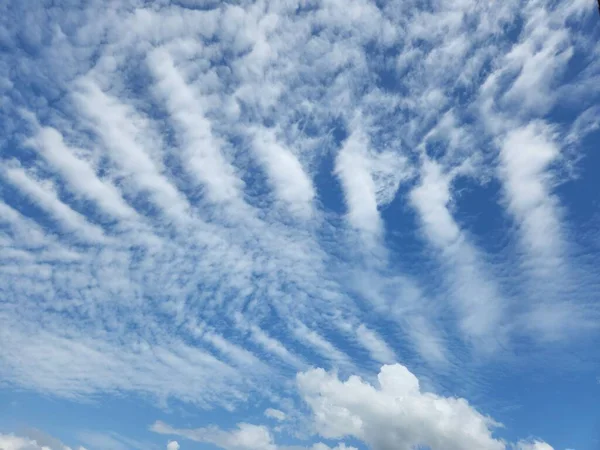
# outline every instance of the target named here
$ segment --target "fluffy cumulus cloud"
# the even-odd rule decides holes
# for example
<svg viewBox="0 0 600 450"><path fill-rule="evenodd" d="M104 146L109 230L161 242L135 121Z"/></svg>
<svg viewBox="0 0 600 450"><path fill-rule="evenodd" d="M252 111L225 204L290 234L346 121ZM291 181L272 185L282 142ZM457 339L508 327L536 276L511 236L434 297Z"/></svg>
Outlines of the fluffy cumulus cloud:
<svg viewBox="0 0 600 450"><path fill-rule="evenodd" d="M464 398L442 396L423 390L417 377L401 364L383 365L377 377L377 386L357 376L342 380L336 372L328 372L319 368L297 374L297 392L309 408L309 417L319 438L339 440L352 438L361 441L371 450L412 450L420 448L435 450L553 450L552 446L542 441L522 441L512 444L493 436L494 429L502 425L481 413ZM180 436L198 442L210 443L226 450L268 450L301 449L323 450L331 448L321 442L309 447L276 445L273 433L267 426L241 423L232 429L224 429L214 426L192 429L178 429L157 420L150 428L156 433ZM342 443L334 449L350 449Z"/></svg>
<svg viewBox="0 0 600 450"><path fill-rule="evenodd" d="M180 448L180 446L178 442L176 441L169 441L167 445L167 450L179 450Z"/></svg>
<svg viewBox="0 0 600 450"><path fill-rule="evenodd" d="M298 386L300 394L311 408L314 417L316 430L322 437L333 438L354 437L363 441L373 450L409 450L424 447L434 450L464 450L477 448L483 450L502 450L507 448L504 442L492 436L493 428L498 425L494 420L480 413L464 399L440 396L422 391L417 377L401 364L383 366L378 376L378 386L374 386L354 375L345 381L340 380L337 374L315 369L298 375ZM547 444L537 441L532 448L552 448ZM518 448L531 448L520 443Z"/></svg>
<svg viewBox="0 0 600 450"><path fill-rule="evenodd" d="M0 336L0 378L3 386L77 400L103 395L131 395L231 411L254 400L279 396L300 371L301 392L317 415L317 427L324 436L351 436L383 449L397 437L412 445L496 448L503 444L490 434L494 424L462 400L428 395L402 366L385 366L378 387L367 383L382 364L398 362L427 375L428 383L481 398L493 377L485 364L510 364L521 351L558 358L598 337L596 215L580 221L586 199L573 200L563 184L577 185L591 137L598 135L598 37L586 28L596 14L590 1L549 2L536 0L426 2L358 0L156 1L0 2ZM227 448L277 448L270 429L242 423L237 427L170 431ZM290 405L265 413L285 429L294 419ZM359 403L371 395L397 415L384 418L375 403Z"/></svg>

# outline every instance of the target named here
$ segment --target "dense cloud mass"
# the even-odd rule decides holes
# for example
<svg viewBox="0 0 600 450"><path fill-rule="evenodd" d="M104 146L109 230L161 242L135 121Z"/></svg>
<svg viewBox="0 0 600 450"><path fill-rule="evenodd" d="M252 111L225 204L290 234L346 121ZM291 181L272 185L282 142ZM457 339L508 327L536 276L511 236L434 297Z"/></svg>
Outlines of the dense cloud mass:
<svg viewBox="0 0 600 450"><path fill-rule="evenodd" d="M300 374L298 380L300 393L310 406L316 419L316 430L323 436L333 438L352 436L364 441L374 450L410 450L419 446L425 446L432 449L460 450L464 449L501 450L505 448L503 443L492 438L490 429L494 424L493 420L480 414L463 399L440 397L434 394L421 392L418 379L402 365L384 366L378 376L379 389L356 377L341 382L335 374L329 374L319 369Z"/></svg>
<svg viewBox="0 0 600 450"><path fill-rule="evenodd" d="M156 423L153 430L231 449L274 449L293 425L320 434L304 448L326 439L356 439L376 450L427 447L434 449L499 449L509 445L493 435L494 422L463 399L436 395L434 391L486 397L492 364L544 365L585 348L598 339L598 214L581 215L598 204L560 186L579 182L589 144L599 127L600 46L592 2L528 0L480 1L269 0L230 2L205 0L40 1L0 3L0 387L73 400L124 395L160 403L179 402L194 408L233 411L260 403L260 419L273 425L199 424L198 430ZM6 434L6 445L38 445ZM544 449L540 440L513 445ZM420 387L416 374L428 381L427 391ZM284 399L294 379L299 389ZM306 402L309 417L297 418Z"/></svg>
<svg viewBox="0 0 600 450"><path fill-rule="evenodd" d="M365 443L370 450L410 450L424 448L435 450L466 450L476 448L482 450L553 450L552 446L542 441L507 443L492 436L493 429L501 425L491 418L480 413L463 398L445 397L422 391L419 381L407 368L399 364L383 366L378 376L378 386L373 385L354 375L345 381L340 380L338 374L315 368L297 375L297 384L299 395L310 408L310 415L316 434L327 439L341 439L354 438ZM176 429L162 422L155 422L150 429L156 433L180 436L195 441L213 444L225 450L284 450L292 447L277 445L272 432L266 426L240 423L233 429L223 429L216 427L189 429ZM330 449L325 444L319 443L309 448L313 450ZM345 444L340 444L336 449L346 449ZM293 447L300 450L308 447Z"/></svg>

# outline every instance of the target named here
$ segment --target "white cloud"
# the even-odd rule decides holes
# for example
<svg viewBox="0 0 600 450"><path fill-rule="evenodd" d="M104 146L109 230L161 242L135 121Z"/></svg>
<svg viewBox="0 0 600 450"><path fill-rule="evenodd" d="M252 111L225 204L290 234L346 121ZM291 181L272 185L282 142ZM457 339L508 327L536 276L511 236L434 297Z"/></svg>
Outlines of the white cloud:
<svg viewBox="0 0 600 450"><path fill-rule="evenodd" d="M522 441L516 444L515 450L553 450L553 447L546 443L545 442L536 440L530 442Z"/></svg>
<svg viewBox="0 0 600 450"><path fill-rule="evenodd" d="M269 417L281 422L285 420L286 418L286 414L282 411L276 409L270 408L269 408L264 412L265 416Z"/></svg>
<svg viewBox="0 0 600 450"><path fill-rule="evenodd" d="M298 321L294 325L292 329L293 334L299 342L313 349L319 355L327 360L332 361L336 365L348 366L350 363L350 359L345 353L341 351L333 344L315 331Z"/></svg>
<svg viewBox="0 0 600 450"><path fill-rule="evenodd" d="M131 447L116 437L109 434L87 431L85 432L79 433L79 438L92 449L113 450L126 450L130 448L137 449L142 448L138 446L131 446Z"/></svg>
<svg viewBox="0 0 600 450"><path fill-rule="evenodd" d="M71 448L59 443L53 444L49 446L41 443L36 440L17 436L13 434L0 434L0 449L3 450L74 450ZM77 450L87 450L83 447L78 447ZM56 441L54 438L52 441Z"/></svg>
<svg viewBox="0 0 600 450"><path fill-rule="evenodd" d="M297 378L299 393L312 409L316 431L322 436L328 438L354 437L363 441L373 450L409 450L422 446L435 450L464 450L477 448L483 450L505 450L505 442L493 437L492 429L499 425L489 417L483 415L462 398L445 397L422 391L418 379L404 366L397 364L383 366L378 376L379 386L374 386L355 376L350 377L347 381L340 380L336 374L326 372L322 369L315 369L299 374ZM546 443L536 442L537 447L518 447L525 448L553 449Z"/></svg>
<svg viewBox="0 0 600 450"><path fill-rule="evenodd" d="M595 105L582 112L572 124L571 128L565 140L569 144L577 144L589 134L599 129L600 129L600 106Z"/></svg>
<svg viewBox="0 0 600 450"><path fill-rule="evenodd" d="M582 327L583 316L567 304L593 298L595 285L579 282L570 253L570 220L553 188L566 157L559 146L564 139L579 157L582 136L596 128L597 42L580 25L587 2L480 2L375 2L366 0L309 2L257 2L241 5L224 2L107 2L91 0L80 8L43 10L44 2L4 9L0 15L0 38L7 57L0 59L0 152L4 169L0 175L0 287L12 301L0 302L0 378L19 387L72 398L119 392L232 409L254 394L278 392L293 373L320 362L343 371L365 366L363 347L373 361L424 360L433 380L441 364L460 366L474 361L468 343L496 349L485 338L517 343L539 341L539 330L524 323ZM505 191L504 207L518 225L525 255L502 250L490 255L481 243L490 236L469 229L469 208L462 210L456 201L455 180L460 174L478 191L483 180L499 176ZM539 303L529 316L519 293L549 291L563 302ZM533 261L562 274L545 283L528 271L513 278L514 267L531 267ZM452 382L473 387L479 374L463 370ZM573 54L579 54L582 72L563 77ZM413 211L429 247L415 239ZM332 322L341 316L351 324L350 332ZM29 58L17 46L24 42L34 50ZM559 121L551 110L564 100ZM513 236L502 229L510 250ZM581 120L568 125L570 112ZM429 270L441 266L442 276Z"/></svg>
<svg viewBox="0 0 600 450"><path fill-rule="evenodd" d="M278 142L273 132L268 130L258 130L253 137L253 147L261 163L264 167L278 196L284 202L291 211L297 213L306 218L312 215L312 204L315 194L312 182L305 172L302 166L292 151Z"/></svg>
<svg viewBox="0 0 600 450"><path fill-rule="evenodd" d="M553 189L556 182L556 175L553 170L560 163L562 156L557 134L553 127L541 121L537 121L510 131L501 141L499 176L504 186L504 197L508 210L518 227L519 243L524 255L521 262L521 269L530 276L526 288L529 301L523 306L526 313L525 326L534 332L540 340L557 341L594 327L586 318L586 296L578 298L568 294L576 282L580 268L575 261L570 261L570 245L567 240L568 230L564 222L563 207ZM578 327L571 327L568 323L578 323Z"/></svg>
<svg viewBox="0 0 600 450"><path fill-rule="evenodd" d="M411 203L419 214L423 226L424 234L439 254L439 259L445 267L451 288L455 291L453 298L459 313L460 327L469 338L476 338L475 341L482 349L489 350L490 340L485 338L497 339L502 311L501 304L503 303L494 280L486 271L478 251L469 241L468 237L460 228L451 211L453 199L451 189L454 174L443 172L439 164L424 157L420 183L410 193Z"/></svg>
<svg viewBox="0 0 600 450"><path fill-rule="evenodd" d="M18 437L13 435L0 435L0 447L4 450L30 450L41 449L42 447L38 446L36 442Z"/></svg>
<svg viewBox="0 0 600 450"><path fill-rule="evenodd" d="M363 125L358 123L362 118L358 116L351 121L348 126L351 132L342 145L336 157L334 172L339 179L344 192L345 201L347 209L347 220L352 227L360 232L364 241L369 247L378 243L384 230L379 210L389 204L395 197L401 182L409 178L412 174L406 158L401 152L374 148L370 135L363 129Z"/></svg>
<svg viewBox="0 0 600 450"><path fill-rule="evenodd" d="M268 368L263 364L261 360L252 353L247 350L228 341L219 335L211 332L205 332L201 337L213 346L234 364L240 367L252 368L255 371L266 371Z"/></svg>
<svg viewBox="0 0 600 450"><path fill-rule="evenodd" d="M505 58L508 70L517 74L510 87L504 95L506 100L516 103L525 110L529 109L542 112L547 111L554 98L555 94L551 89L556 77L566 66L573 54L573 49L569 42L569 34L566 30L554 29L553 25L554 19L553 14L532 5L528 5L532 10L525 25L524 39L512 48Z"/></svg>
<svg viewBox="0 0 600 450"><path fill-rule="evenodd" d="M180 446L178 442L176 441L169 441L167 445L167 450L179 450L180 448Z"/></svg>
<svg viewBox="0 0 600 450"><path fill-rule="evenodd" d="M78 81L78 88L73 94L75 102L80 108L81 113L89 117L92 121L95 130L105 144L106 154L115 164L117 172L121 172L129 178L123 187L126 192L140 190L150 196L169 218L180 224L189 222L189 211L190 207L187 201L161 172L160 166L151 156L161 144L152 133L147 131L148 123L132 107L123 103L104 92L100 88L94 81L88 78L84 78Z"/></svg>
<svg viewBox="0 0 600 450"><path fill-rule="evenodd" d="M148 63L157 80L157 90L165 102L178 132L176 138L181 142L186 170L191 170L198 180L206 186L209 199L216 202L228 201L236 199L242 186L241 182L236 176L233 169L224 158L219 148L220 143L213 135L210 122L206 118L202 109L202 99L198 98L192 88L188 86L176 67L171 55L165 49L157 49L148 56Z"/></svg>
<svg viewBox="0 0 600 450"><path fill-rule="evenodd" d="M216 426L212 426L204 428L188 429L180 429L174 428L162 422L158 421L151 426L151 430L157 433L164 434L176 435L193 441L212 444L224 450L358 450L353 447L349 447L342 443L332 448L325 444L321 443L317 443L308 447L300 445L288 446L284 446L275 444L274 437L270 430L264 426L245 423L239 423L236 428L225 430Z"/></svg>
<svg viewBox="0 0 600 450"><path fill-rule="evenodd" d="M3 223L13 234L13 243L22 246L31 248L42 247L48 244L46 235L43 228L31 220L27 219L16 210L4 203L0 203L0 219Z"/></svg>
<svg viewBox="0 0 600 450"><path fill-rule="evenodd" d="M382 338L375 332L366 327L363 323L356 330L356 335L359 343L365 347L370 353L374 360L381 363L392 363L396 361L397 357L394 352Z"/></svg>
<svg viewBox="0 0 600 450"><path fill-rule="evenodd" d="M356 438L372 450L410 450L423 447L433 450L553 450L552 446L540 440L519 442L511 444L493 436L493 429L502 425L478 411L463 398L446 397L423 391L417 378L404 365L383 365L377 378L378 386L373 385L356 376L351 376L346 381L340 380L336 372L327 372L320 368L298 373L296 381L299 395L310 407L309 419L314 425L314 430L319 437L329 439ZM273 433L267 426L242 423L231 429L224 429L213 425L194 429L179 429L158 421L151 426L151 430L157 433L178 436L198 442L209 443L226 450L326 450L331 448L323 443L284 446L276 444ZM280 411L268 409L265 415L281 420L286 416ZM342 443L334 448L338 450L353 449Z"/></svg>
<svg viewBox="0 0 600 450"><path fill-rule="evenodd" d="M0 351L0 360L5 361L1 372L7 376L19 371L22 385L74 399L98 392L112 392L123 389L159 393L164 398L174 396L190 402L207 405L217 403L227 407L229 402L240 399L241 393L235 386L248 380L238 380L238 371L219 360L206 351L180 343L161 346L155 345L151 347L147 342L139 338L128 347L117 347L106 342L97 342L90 338L81 338L76 341L60 335L58 331L51 333L47 331L30 331L21 327L2 328L0 336L5 344ZM55 375L56 367L68 363L70 370ZM173 373L181 377L179 383L173 383ZM31 370L34 365L38 370Z"/></svg>
<svg viewBox="0 0 600 450"><path fill-rule="evenodd" d="M340 179L344 189L346 202L348 210L348 221L356 228L370 234L380 234L382 226L377 206L377 192L374 180L369 169L369 161L367 155L369 142L364 133L357 131L347 138L336 159L336 173Z"/></svg>
<svg viewBox="0 0 600 450"><path fill-rule="evenodd" d="M412 170L409 166L406 157L394 151L382 151L378 153L371 155L369 166L375 186L375 192L378 206L381 208L386 206L393 201L400 186L401 182L405 181L413 175Z"/></svg>
<svg viewBox="0 0 600 450"><path fill-rule="evenodd" d="M148 442L142 442L126 437L114 432L101 432L86 430L87 431L78 432L77 435L78 439L91 449L94 450L158 450L157 446Z"/></svg>
<svg viewBox="0 0 600 450"><path fill-rule="evenodd" d="M500 156L501 160L500 173L505 188L508 207L521 229L523 245L530 256L535 259L535 269L543 270L549 266L555 266L562 253L562 242L560 218L557 198L551 194L552 177L549 167L560 157L560 151L553 138L551 128L540 121L512 131L506 137L502 143Z"/></svg>
<svg viewBox="0 0 600 450"><path fill-rule="evenodd" d="M322 443L318 443L309 448L311 449L309 450L359 450L354 447L348 446L342 443L334 447L330 447L327 445ZM289 450L293 450L292 446L291 448L290 446Z"/></svg>
<svg viewBox="0 0 600 450"><path fill-rule="evenodd" d="M264 331L256 325L249 323L239 312L235 316L236 324L238 328L249 333L249 338L269 353L277 357L286 363L297 369L302 368L305 364L300 358L293 354L279 341L270 336Z"/></svg>
<svg viewBox="0 0 600 450"><path fill-rule="evenodd" d="M157 422L150 428L155 432L163 434L172 434L184 437L194 441L208 443L215 445L226 450L276 450L272 435L266 427L243 423L239 424L236 429L224 431L216 427L189 429L179 429L173 428L161 422Z"/></svg>
<svg viewBox="0 0 600 450"><path fill-rule="evenodd" d="M68 147L65 143L63 137L56 129L50 127L40 128L40 130L28 143L39 152L53 166L63 175L65 179L72 187L76 195L81 195L99 204L104 211L120 219L128 219L135 218L136 213L124 200L116 187L98 178L94 169L85 161L76 156L76 151Z"/></svg>
<svg viewBox="0 0 600 450"><path fill-rule="evenodd" d="M71 208L59 199L54 186L49 182L42 184L20 167L6 168L4 173L7 179L15 185L35 203L43 209L68 233L73 233L74 239L83 239L93 243L104 241L105 237L102 229L95 225L88 222L84 216Z"/></svg>
<svg viewBox="0 0 600 450"><path fill-rule="evenodd" d="M425 232L430 240L437 246L442 249L451 248L460 237L460 230L450 212L449 207L452 199L450 191L450 185L451 179L449 175L442 173L442 168L435 162L426 159L423 165L421 183L416 186L411 192L411 201L419 212L424 225Z"/></svg>
<svg viewBox="0 0 600 450"><path fill-rule="evenodd" d="M303 366L304 364L299 358L291 353L288 349L284 347L282 343L269 336L262 330L254 325L250 327L251 339L260 345L292 366L299 367Z"/></svg>

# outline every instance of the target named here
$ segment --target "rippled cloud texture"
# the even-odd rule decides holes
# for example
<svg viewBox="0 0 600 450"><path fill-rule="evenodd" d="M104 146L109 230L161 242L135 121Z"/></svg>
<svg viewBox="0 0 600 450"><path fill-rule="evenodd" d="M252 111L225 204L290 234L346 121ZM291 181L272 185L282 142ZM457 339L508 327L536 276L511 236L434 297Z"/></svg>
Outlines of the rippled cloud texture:
<svg viewBox="0 0 600 450"><path fill-rule="evenodd" d="M534 404L513 404L523 386L501 381L513 373L595 370L593 344L598 342L599 209L589 162L599 142L600 54L597 14L593 1L441 1L293 0L222 2L207 0L36 1L0 2L0 387L6 392L26 392L51 397L67 404L125 397L164 408L165 417L147 425L154 447L114 435L76 429L67 438L88 448L166 448L393 450L552 449L533 423L519 421L516 438L499 423L495 413ZM62 444L43 445L1 427L0 449L70 449ZM167 412L176 402L201 417L194 422ZM208 410L230 412L212 421Z"/></svg>

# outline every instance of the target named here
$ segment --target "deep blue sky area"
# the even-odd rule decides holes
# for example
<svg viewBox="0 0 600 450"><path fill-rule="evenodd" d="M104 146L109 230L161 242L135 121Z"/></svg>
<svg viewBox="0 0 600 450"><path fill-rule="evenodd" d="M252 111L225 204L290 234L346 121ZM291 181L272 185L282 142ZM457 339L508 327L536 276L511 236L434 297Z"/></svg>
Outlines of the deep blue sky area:
<svg viewBox="0 0 600 450"><path fill-rule="evenodd" d="M600 450L600 230L600 88L600 18L594 1L507 0L502 2L456 1L292 0L224 2L198 0L86 1L0 2L0 450Z"/></svg>

